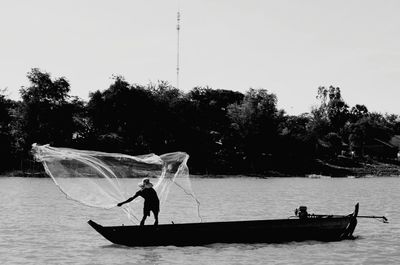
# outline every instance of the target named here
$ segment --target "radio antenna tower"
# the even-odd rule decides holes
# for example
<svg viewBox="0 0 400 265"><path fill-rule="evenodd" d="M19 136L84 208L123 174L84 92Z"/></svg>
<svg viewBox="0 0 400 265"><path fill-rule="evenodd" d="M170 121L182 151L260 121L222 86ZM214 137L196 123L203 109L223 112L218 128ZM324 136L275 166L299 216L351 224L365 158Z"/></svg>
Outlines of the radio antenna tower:
<svg viewBox="0 0 400 265"><path fill-rule="evenodd" d="M179 39L180 27L180 10L178 7L177 18L177 27L176 25L177 33L177 68L176 66L177 75L176 88L179 89L179 73L180 69L179 65L180 61L179 53L180 49L179 45L180 43Z"/></svg>

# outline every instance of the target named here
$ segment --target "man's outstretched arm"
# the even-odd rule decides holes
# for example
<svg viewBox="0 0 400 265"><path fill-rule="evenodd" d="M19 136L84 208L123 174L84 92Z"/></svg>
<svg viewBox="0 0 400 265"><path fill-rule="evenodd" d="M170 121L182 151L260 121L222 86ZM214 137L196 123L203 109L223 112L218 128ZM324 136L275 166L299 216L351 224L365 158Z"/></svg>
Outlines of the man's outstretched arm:
<svg viewBox="0 0 400 265"><path fill-rule="evenodd" d="M130 198L123 202L117 204L118 207L122 206L122 205L130 202L139 196L137 192L133 197Z"/></svg>

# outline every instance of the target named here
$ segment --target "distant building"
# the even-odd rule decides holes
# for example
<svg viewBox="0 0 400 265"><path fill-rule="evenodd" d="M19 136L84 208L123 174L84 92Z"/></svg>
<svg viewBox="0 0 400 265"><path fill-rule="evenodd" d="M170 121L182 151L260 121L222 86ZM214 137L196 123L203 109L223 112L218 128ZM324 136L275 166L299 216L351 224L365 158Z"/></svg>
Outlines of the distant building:
<svg viewBox="0 0 400 265"><path fill-rule="evenodd" d="M380 158L390 158L394 159L398 157L399 148L396 146L388 142L376 138L369 142L370 143L364 145L364 155L367 155L371 157Z"/></svg>
<svg viewBox="0 0 400 265"><path fill-rule="evenodd" d="M391 145L392 143L392 145L397 147L398 151L397 156L397 158L400 162L400 135L395 135L391 138L390 143Z"/></svg>
<svg viewBox="0 0 400 265"><path fill-rule="evenodd" d="M400 135L395 135L390 139L389 143L392 145L397 147L400 152Z"/></svg>

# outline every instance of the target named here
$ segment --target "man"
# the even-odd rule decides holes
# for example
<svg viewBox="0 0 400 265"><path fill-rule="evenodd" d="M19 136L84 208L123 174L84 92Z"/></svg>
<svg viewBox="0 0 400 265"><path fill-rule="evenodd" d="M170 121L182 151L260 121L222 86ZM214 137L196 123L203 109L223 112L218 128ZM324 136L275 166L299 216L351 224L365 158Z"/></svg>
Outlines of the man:
<svg viewBox="0 0 400 265"><path fill-rule="evenodd" d="M155 219L154 225L158 225L159 202L159 200L156 192L153 188L153 184L150 182L149 178L144 178L141 183L137 184L141 189L132 197L123 202L117 204L118 208L124 204L130 202L139 196L143 197L144 199L143 217L140 223L140 225L144 225L147 216L150 216L150 211L152 211Z"/></svg>

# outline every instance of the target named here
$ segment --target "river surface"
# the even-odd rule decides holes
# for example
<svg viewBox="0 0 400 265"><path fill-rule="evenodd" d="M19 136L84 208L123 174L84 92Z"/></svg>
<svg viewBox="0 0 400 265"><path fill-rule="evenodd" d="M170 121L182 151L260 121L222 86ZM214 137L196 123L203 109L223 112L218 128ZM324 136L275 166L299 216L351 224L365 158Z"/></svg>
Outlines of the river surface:
<svg viewBox="0 0 400 265"><path fill-rule="evenodd" d="M296 178L253 178L245 177L223 178L192 178L192 187L201 203L201 213L204 221L242 220L284 218L293 215L293 210L302 204L308 206L309 213L338 214L347 214L352 212L356 203L360 203L360 215L385 215L390 223L384 224L372 219L359 219L355 232L356 239L325 243L313 241L278 244L216 244L199 247L143 247L131 248L112 245L86 223L90 218L104 225L130 224L128 220L120 208L106 210L86 207L66 198L53 183L51 179L0 177L0 264L192 264L241 264L245 265L252 264L400 264L400 178L392 177L379 177L350 179L344 178L324 178L318 179ZM178 203L169 203L167 212L179 215L186 213L184 207ZM160 223L168 223L176 218L170 214L163 214L163 208L160 214ZM131 181L136 185L137 180L126 180ZM151 216L147 222L153 221Z"/></svg>

